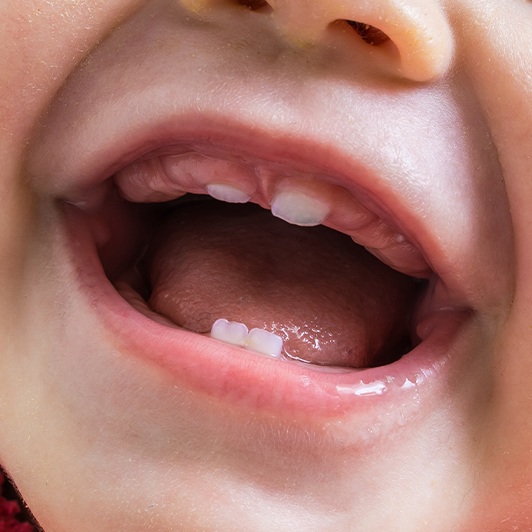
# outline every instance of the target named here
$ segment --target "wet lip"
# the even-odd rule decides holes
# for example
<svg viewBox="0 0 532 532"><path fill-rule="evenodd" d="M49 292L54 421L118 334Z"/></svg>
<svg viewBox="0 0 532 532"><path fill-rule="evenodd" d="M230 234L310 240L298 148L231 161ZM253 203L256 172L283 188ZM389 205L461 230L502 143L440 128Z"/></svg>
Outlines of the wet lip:
<svg viewBox="0 0 532 532"><path fill-rule="evenodd" d="M117 171L137 159L175 150L175 146L191 143L207 143L220 151L245 148L248 155L320 169L340 180L346 175L345 183L351 191L372 203L375 211L388 217L410 238L422 248L435 272L443 262L442 269L450 273L435 239L415 215L396 202L392 190L375 190L375 181L370 171L341 156L329 146L321 148L292 139L287 142L238 127L213 127L212 116L208 127L200 120L187 118L170 126L157 124L127 144L120 141L104 156L88 162L63 195L64 246L72 251L70 258L80 290L91 301L104 329L108 331L121 351L159 366L172 375L179 384L202 394L278 415L301 415L324 418L353 414L365 416L369 419L377 412L389 411L395 405L409 405L401 414L402 418L417 414L421 409L419 396L438 397L455 365L451 353L465 326L471 323L472 314L456 295L451 306L448 297L454 279L446 279L445 298L428 301L430 309L418 325L418 333L422 341L411 352L390 365L354 371L332 371L299 364L268 359L205 337L157 323L136 310L120 296L105 274L91 232L87 230L86 213L72 205L81 202ZM253 143L248 142L253 132ZM435 275L434 286L439 284Z"/></svg>

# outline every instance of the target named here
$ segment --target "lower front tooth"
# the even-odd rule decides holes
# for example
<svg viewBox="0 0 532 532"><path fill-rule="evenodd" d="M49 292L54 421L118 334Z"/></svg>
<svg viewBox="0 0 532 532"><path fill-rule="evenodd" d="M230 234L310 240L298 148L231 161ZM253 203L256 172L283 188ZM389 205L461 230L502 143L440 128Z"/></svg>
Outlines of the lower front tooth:
<svg viewBox="0 0 532 532"><path fill-rule="evenodd" d="M210 335L213 338L227 343L243 347L256 352L278 358L281 354L283 343L282 339L278 336L263 329L255 328L248 332L248 328L245 324L237 322L232 322L222 318L215 321L212 327Z"/></svg>
<svg viewBox="0 0 532 532"><path fill-rule="evenodd" d="M295 225L310 227L320 225L329 214L329 205L323 201L300 192L284 191L279 193L275 196L271 206L271 211L273 215Z"/></svg>
<svg viewBox="0 0 532 532"><path fill-rule="evenodd" d="M237 322L230 322L225 319L219 319L214 322L211 331L211 337L218 340L235 345L244 346L248 337L248 329L245 324Z"/></svg>
<svg viewBox="0 0 532 532"><path fill-rule="evenodd" d="M252 328L249 332L245 345L247 348L256 352L278 358L281 354L283 343L282 339L278 336L262 329L256 328Z"/></svg>

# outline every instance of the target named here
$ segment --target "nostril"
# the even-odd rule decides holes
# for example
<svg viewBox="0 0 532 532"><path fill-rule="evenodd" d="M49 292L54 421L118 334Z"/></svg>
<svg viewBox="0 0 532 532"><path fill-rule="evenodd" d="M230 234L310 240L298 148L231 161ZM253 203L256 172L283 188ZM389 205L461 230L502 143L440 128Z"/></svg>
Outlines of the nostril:
<svg viewBox="0 0 532 532"><path fill-rule="evenodd" d="M316 50L316 46L334 43L333 48L341 42L341 48L364 58L363 44L370 46L368 68L373 68L390 75L410 81L423 82L442 77L449 72L454 56L454 36L446 13L438 2L427 2L423 0L408 0L408 2L395 0L354 1L290 0L268 0L273 21L282 35L291 45Z"/></svg>
<svg viewBox="0 0 532 532"><path fill-rule="evenodd" d="M389 36L385 33L377 28L366 23L357 21L347 20L346 22L354 29L365 42L369 44L374 46L378 46L390 40Z"/></svg>
<svg viewBox="0 0 532 532"><path fill-rule="evenodd" d="M254 11L263 10L271 7L269 5L265 0L238 0L238 4L239 4L249 9Z"/></svg>

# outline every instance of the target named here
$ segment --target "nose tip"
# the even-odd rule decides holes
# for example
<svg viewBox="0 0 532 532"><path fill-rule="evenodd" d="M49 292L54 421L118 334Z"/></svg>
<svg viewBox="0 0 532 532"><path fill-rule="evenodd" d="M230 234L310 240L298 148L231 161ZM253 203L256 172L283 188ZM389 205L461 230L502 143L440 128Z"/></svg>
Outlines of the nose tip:
<svg viewBox="0 0 532 532"><path fill-rule="evenodd" d="M418 82L422 82L443 76L448 70L452 61L454 49L454 42L450 25L438 2L429 0L268 0L273 9L272 15L282 34L293 43L317 44L325 39L332 25L340 21L347 21L369 43L378 45L389 39L394 47L387 46L382 52L385 68L407 79ZM363 28L369 28L377 37L375 42L370 41Z"/></svg>

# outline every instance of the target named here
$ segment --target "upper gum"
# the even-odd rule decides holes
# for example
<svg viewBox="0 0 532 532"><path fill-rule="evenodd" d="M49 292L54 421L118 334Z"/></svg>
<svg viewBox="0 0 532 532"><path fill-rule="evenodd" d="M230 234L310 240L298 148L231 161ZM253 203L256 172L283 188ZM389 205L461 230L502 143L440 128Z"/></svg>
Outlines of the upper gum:
<svg viewBox="0 0 532 532"><path fill-rule="evenodd" d="M423 276L431 270L419 251L410 253L407 259L411 264L390 264L385 255L388 249L401 248L395 255L399 257L405 256L402 250L405 246L404 237L377 215L365 207L346 189L321 172L308 169L301 170L287 165L261 160L248 161L236 157L232 160L218 155L208 155L192 150L176 154L163 154L137 161L127 166L115 175L115 181L125 198L134 202L160 202L173 200L187 193L208 194L206 187L213 184L226 184L238 188L250 197L250 201L270 210L275 194L281 191L299 192L329 203L329 215L322 221L324 225L349 235L358 243L378 252L379 258L393 267L411 275ZM406 239L406 245L415 250L411 243Z"/></svg>
<svg viewBox="0 0 532 532"><path fill-rule="evenodd" d="M252 197L256 192L256 187L250 169L243 165L226 159L222 159L203 155L195 152L190 152L177 155L160 157L161 168L171 181L182 183L186 190L192 192L195 187L200 186L204 192L207 185L215 183L223 183L230 184L242 190ZM183 180L183 175L186 171L190 173L191 180Z"/></svg>

